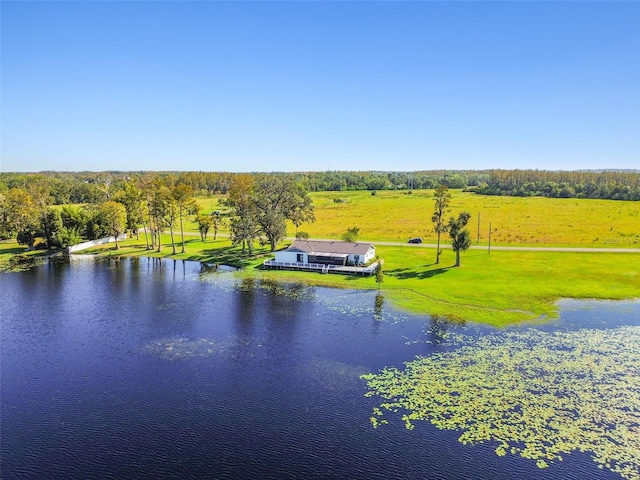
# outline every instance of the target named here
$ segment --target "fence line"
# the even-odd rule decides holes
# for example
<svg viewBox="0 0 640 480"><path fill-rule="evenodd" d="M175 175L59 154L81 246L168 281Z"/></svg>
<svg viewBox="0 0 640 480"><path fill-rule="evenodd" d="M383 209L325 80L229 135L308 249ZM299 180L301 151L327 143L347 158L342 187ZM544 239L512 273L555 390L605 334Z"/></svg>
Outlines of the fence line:
<svg viewBox="0 0 640 480"><path fill-rule="evenodd" d="M98 239L81 243L69 247L65 250L68 254L105 244L115 242L115 237L111 236L109 237L105 237ZM118 241L124 240L128 237L126 234L122 234L118 237Z"/></svg>

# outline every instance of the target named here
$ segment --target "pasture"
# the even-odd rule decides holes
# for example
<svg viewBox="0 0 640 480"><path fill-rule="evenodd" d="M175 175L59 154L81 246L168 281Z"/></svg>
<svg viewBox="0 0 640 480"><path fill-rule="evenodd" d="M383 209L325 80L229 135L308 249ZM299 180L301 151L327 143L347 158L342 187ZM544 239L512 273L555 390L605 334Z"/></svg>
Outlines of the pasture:
<svg viewBox="0 0 640 480"><path fill-rule="evenodd" d="M487 244L491 225L491 244L524 246L569 245L590 247L609 246L638 246L640 242L640 202L604 200L485 196L459 190L451 190L450 215L456 215L465 210L472 214L468 227L474 243ZM315 208L316 223L302 225L299 229L309 233L312 238L339 238L349 226L360 227L360 238L364 240L405 242L412 237L421 237L429 243L436 240L431 219L434 205L433 190L414 190L410 195L405 191L379 191L374 195L367 191L311 193ZM293 235L295 229L291 225L288 232Z"/></svg>

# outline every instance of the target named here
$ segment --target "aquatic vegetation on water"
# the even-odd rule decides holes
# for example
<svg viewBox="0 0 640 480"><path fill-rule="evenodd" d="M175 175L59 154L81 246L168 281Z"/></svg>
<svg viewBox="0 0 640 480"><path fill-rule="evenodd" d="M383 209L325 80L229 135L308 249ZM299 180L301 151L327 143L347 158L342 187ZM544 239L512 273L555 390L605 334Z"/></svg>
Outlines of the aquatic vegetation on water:
<svg viewBox="0 0 640 480"><path fill-rule="evenodd" d="M46 262L48 257L39 255L14 254L9 259L9 260L0 264L0 272L20 272L27 271Z"/></svg>
<svg viewBox="0 0 640 480"><path fill-rule="evenodd" d="M385 303L384 296L378 293L373 296L373 291L367 296L356 296L347 294L341 295L335 291L331 291L331 295L320 296L315 300L328 310L345 316L354 317L373 317L376 321L385 323L394 324L409 320L412 316L403 312L392 309L385 308Z"/></svg>
<svg viewBox="0 0 640 480"><path fill-rule="evenodd" d="M590 452L601 468L607 468L629 479L640 479L640 326L604 330L588 329L547 333L535 329L484 336L455 350L417 358L402 370L387 368L376 374L362 375L369 387L366 397L379 396L386 400L374 410L371 420L374 427L388 423L383 412L403 412L402 418L407 428L412 429L415 421L427 420L440 429L463 430L459 440L464 444L490 441L499 443L495 451L500 456L510 453L534 460L542 469L571 451Z"/></svg>

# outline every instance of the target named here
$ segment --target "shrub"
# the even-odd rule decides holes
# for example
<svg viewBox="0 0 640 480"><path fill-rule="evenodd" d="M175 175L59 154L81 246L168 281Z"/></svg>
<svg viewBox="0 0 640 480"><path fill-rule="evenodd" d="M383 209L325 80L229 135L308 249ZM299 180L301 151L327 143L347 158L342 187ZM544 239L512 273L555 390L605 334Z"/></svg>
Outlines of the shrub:
<svg viewBox="0 0 640 480"><path fill-rule="evenodd" d="M346 242L354 242L358 239L360 229L357 227L350 227L352 228L348 228L346 232L342 235L342 239Z"/></svg>
<svg viewBox="0 0 640 480"><path fill-rule="evenodd" d="M63 227L58 234L58 241L61 247L64 248L80 243L82 239L77 228L69 228Z"/></svg>

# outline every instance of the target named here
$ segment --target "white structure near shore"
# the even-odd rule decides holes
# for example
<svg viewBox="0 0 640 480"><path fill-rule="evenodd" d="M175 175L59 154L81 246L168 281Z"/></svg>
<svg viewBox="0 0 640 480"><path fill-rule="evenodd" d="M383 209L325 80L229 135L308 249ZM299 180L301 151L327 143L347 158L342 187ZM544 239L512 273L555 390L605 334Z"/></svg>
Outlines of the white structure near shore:
<svg viewBox="0 0 640 480"><path fill-rule="evenodd" d="M296 240L287 249L276 252L274 260L268 260L263 263L265 268L294 270L315 271L325 273L333 273L363 275L372 275L377 267L378 262L372 262L376 256L375 247L369 243L363 243L331 241Z"/></svg>
<svg viewBox="0 0 640 480"><path fill-rule="evenodd" d="M346 266L356 266L365 265L375 258L376 253L375 248L372 243L363 243L332 241L296 240L285 250L279 251L275 253L275 261L279 262L316 264Z"/></svg>
<svg viewBox="0 0 640 480"><path fill-rule="evenodd" d="M66 253L68 254L108 243L112 243L115 242L115 238L113 236L107 237L85 242L71 246L66 249ZM124 240L127 238L127 234L122 234L118 237L118 241Z"/></svg>

